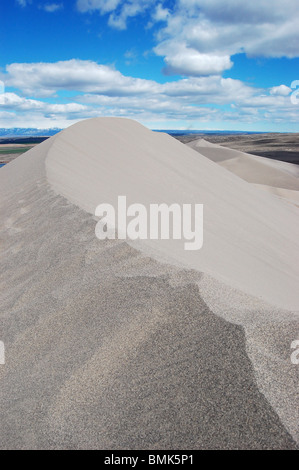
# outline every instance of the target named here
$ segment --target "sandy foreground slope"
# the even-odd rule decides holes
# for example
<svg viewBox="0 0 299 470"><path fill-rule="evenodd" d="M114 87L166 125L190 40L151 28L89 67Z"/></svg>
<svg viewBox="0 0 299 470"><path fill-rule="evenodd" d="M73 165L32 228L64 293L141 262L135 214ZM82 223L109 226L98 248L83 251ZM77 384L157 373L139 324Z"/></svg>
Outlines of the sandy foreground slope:
<svg viewBox="0 0 299 470"><path fill-rule="evenodd" d="M124 119L101 118L81 122L44 142L0 170L1 214L1 293L0 338L6 346L6 365L0 367L0 448L101 448L112 449L295 448L299 441L298 366L291 364L291 342L298 338L299 223L297 207L254 186L207 158L166 135L151 132L136 122ZM117 195L126 195L129 203L204 203L204 247L195 253L183 250L183 240L126 242L122 240L100 241L95 237L94 207L103 202L116 203Z"/></svg>

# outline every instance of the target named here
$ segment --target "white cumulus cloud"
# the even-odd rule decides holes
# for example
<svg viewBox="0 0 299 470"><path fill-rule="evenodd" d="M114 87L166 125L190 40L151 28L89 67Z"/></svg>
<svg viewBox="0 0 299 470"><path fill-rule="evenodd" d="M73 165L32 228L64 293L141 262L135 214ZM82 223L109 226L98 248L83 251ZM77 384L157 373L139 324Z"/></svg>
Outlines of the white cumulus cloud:
<svg viewBox="0 0 299 470"><path fill-rule="evenodd" d="M283 96L287 96L291 93L292 89L287 86L282 84L283 85L272 87L270 90L270 94L272 95Z"/></svg>
<svg viewBox="0 0 299 470"><path fill-rule="evenodd" d="M123 1L121 0L77 0L76 4L79 11L83 13L88 12L96 11L97 10L102 14L104 14L112 11L118 7L118 5Z"/></svg>
<svg viewBox="0 0 299 470"><path fill-rule="evenodd" d="M98 11L102 16L109 13L108 24L113 28L121 30L126 29L128 19L139 15L152 7L156 2L156 0L77 0L77 10L82 13Z"/></svg>
<svg viewBox="0 0 299 470"><path fill-rule="evenodd" d="M20 89L24 94L44 97L53 95L56 91L61 89L72 90L77 90L94 93L103 93L109 95L124 95L139 94L151 90L155 87L155 82L148 80L124 76L118 71L111 67L90 61L73 59L66 61L61 61L54 63L17 63L11 64L6 67L5 85Z"/></svg>
<svg viewBox="0 0 299 470"><path fill-rule="evenodd" d="M286 121L296 123L299 119L299 107L292 104L289 94L292 90L285 85L278 84L274 87L266 89L254 87L235 79L224 78L220 75L188 77L164 83L126 76L112 67L94 62L73 59L54 63L16 63L8 65L5 72L1 76L6 88L6 93L0 95L1 116L7 120L0 122L0 127L5 127L15 115L15 122L23 122L25 127L32 126L39 121L47 127L52 126L60 127L60 123L65 123L63 127L72 122L89 117L102 116L118 116L129 117L144 122L170 121L174 123L180 120L210 123L218 121L253 123L263 120L272 123ZM71 99L62 97L64 91L72 91L76 94ZM13 92L9 90L13 86Z"/></svg>
<svg viewBox="0 0 299 470"><path fill-rule="evenodd" d="M17 0L17 2L20 6L24 7L27 6L27 5L32 3L32 0Z"/></svg>
<svg viewBox="0 0 299 470"><path fill-rule="evenodd" d="M195 73L194 68L190 67L191 58L196 50L199 55L204 54L212 58L221 57L221 61L214 59L220 70L222 65L224 70L229 68L229 57L239 53L245 53L251 57L299 57L299 29L298 25L299 9L299 0L287 0L283 2L279 0L264 0L249 2L242 0L184 0L177 0L176 6L166 20L166 26L161 28L157 36L158 45L155 49L156 53L165 57L167 73L171 72L175 73L179 70L186 74ZM182 59L178 50L178 45L184 45L186 59ZM200 75L200 66L197 71ZM178 68L177 63L182 63Z"/></svg>
<svg viewBox="0 0 299 470"><path fill-rule="evenodd" d="M179 44L175 42L172 42L163 44L155 48L155 52L159 55L163 55L167 67L164 70L166 74L176 74L194 76L221 74L223 71L231 68L233 64L230 59L230 55L222 55L202 53L193 48L188 48L185 43Z"/></svg>
<svg viewBox="0 0 299 470"><path fill-rule="evenodd" d="M47 12L52 13L57 11L63 9L63 3L48 3L44 5L39 6L41 7L40 8Z"/></svg>
<svg viewBox="0 0 299 470"><path fill-rule="evenodd" d="M286 57L290 58L299 57L299 29L298 25L299 9L299 0L271 0L248 1L240 0L176 0L169 2L158 0L77 0L77 10L83 13L96 11L103 15L107 15L107 22L113 28L121 30L126 29L129 19L140 16L146 12L150 13L151 20L147 26L151 27L155 23L156 54L164 57L166 66L164 70L166 74L178 74L196 76L223 72L232 66L232 56L239 53L245 53L251 57Z"/></svg>
<svg viewBox="0 0 299 470"><path fill-rule="evenodd" d="M170 16L170 12L168 8L164 8L162 4L159 3L156 7L152 16L152 18L156 21L166 21L169 16Z"/></svg>

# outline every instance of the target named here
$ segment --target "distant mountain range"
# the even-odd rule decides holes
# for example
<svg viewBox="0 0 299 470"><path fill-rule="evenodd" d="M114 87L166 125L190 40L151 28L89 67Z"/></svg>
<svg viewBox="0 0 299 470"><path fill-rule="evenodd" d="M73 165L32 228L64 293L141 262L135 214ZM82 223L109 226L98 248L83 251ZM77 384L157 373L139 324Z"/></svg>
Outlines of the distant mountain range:
<svg viewBox="0 0 299 470"><path fill-rule="evenodd" d="M51 136L56 134L62 130L58 128L45 129L27 128L0 128L0 137L10 138L11 137L34 137ZM207 130L173 130L153 130L159 132L164 132L173 135L201 134L251 134L256 134L260 132L231 131Z"/></svg>
<svg viewBox="0 0 299 470"><path fill-rule="evenodd" d="M240 135L257 134L261 134L265 132L254 132L244 131L222 130L171 130L160 130L152 129L156 132L162 132L175 136L194 134L201 134L205 135L212 134L225 134Z"/></svg>
<svg viewBox="0 0 299 470"><path fill-rule="evenodd" d="M0 136L3 137L11 137L26 136L30 137L39 136L51 136L56 134L62 130L62 129L57 128L47 129L25 128L9 128L11 129L4 128L0 128Z"/></svg>

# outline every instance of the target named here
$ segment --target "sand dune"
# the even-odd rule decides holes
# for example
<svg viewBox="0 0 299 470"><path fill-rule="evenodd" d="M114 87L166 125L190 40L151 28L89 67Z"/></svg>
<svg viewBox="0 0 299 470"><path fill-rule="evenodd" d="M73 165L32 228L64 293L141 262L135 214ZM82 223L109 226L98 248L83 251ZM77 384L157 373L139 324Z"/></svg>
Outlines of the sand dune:
<svg viewBox="0 0 299 470"><path fill-rule="evenodd" d="M264 189L271 193L296 202L298 199L294 191L299 191L299 169L298 165L262 157L255 156L207 142L203 139L198 139L185 145L195 150L248 182L260 185ZM278 191L272 189L277 187Z"/></svg>
<svg viewBox="0 0 299 470"><path fill-rule="evenodd" d="M136 122L124 119L102 118L80 122L46 141L1 169L1 288L0 339L5 342L7 363L0 367L0 448L5 448L208 449L212 448L255 449L295 449L298 445L298 367L290 363L290 343L299 336L298 315L299 245L298 208L265 192L200 154L166 135L151 132ZM116 203L117 195L126 195L129 203L204 203L204 247L198 252L185 252L182 240L126 242L121 240L99 241L95 236L94 208L102 202ZM232 160L227 152L221 162ZM286 178L296 178L284 171Z"/></svg>
<svg viewBox="0 0 299 470"><path fill-rule="evenodd" d="M116 208L118 195L127 195L128 204L139 202L148 207L150 203L204 203L204 248L196 252L188 252L183 249L184 240L156 241L145 241L139 246L152 255L182 266L207 272L224 281L251 294L285 308L298 309L299 303L299 236L298 211L249 185L233 174L224 171L217 165L166 135L152 132L132 121L127 121L125 125L123 119L83 121L59 134L53 142L46 160L46 167L48 179L54 190L93 215L97 205L103 202L111 203Z"/></svg>
<svg viewBox="0 0 299 470"><path fill-rule="evenodd" d="M299 191L295 190L284 189L284 188L275 187L268 185L257 184L256 187L285 200L285 201L293 204L298 207L299 205Z"/></svg>
<svg viewBox="0 0 299 470"><path fill-rule="evenodd" d="M209 142L220 145L227 148L241 151L245 153L262 157L280 162L287 162L298 165L299 161L299 155L298 151L299 137L298 133L260 133L256 134L252 133L248 134L210 134L206 137ZM202 136L197 135L189 136L177 137L177 138L185 143L195 140Z"/></svg>

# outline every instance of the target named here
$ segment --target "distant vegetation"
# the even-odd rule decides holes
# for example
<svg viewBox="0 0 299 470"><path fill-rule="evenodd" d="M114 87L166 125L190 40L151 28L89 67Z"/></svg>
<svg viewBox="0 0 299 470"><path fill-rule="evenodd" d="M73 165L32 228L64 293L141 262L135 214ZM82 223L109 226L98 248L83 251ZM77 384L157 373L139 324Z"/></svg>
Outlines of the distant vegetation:
<svg viewBox="0 0 299 470"><path fill-rule="evenodd" d="M25 144L23 145L32 144L38 144L49 138L44 136L45 137L0 137L0 144Z"/></svg>
<svg viewBox="0 0 299 470"><path fill-rule="evenodd" d="M25 152L31 149L33 147L26 147L22 148L8 148L0 149L0 153L1 155L14 154L20 154Z"/></svg>

